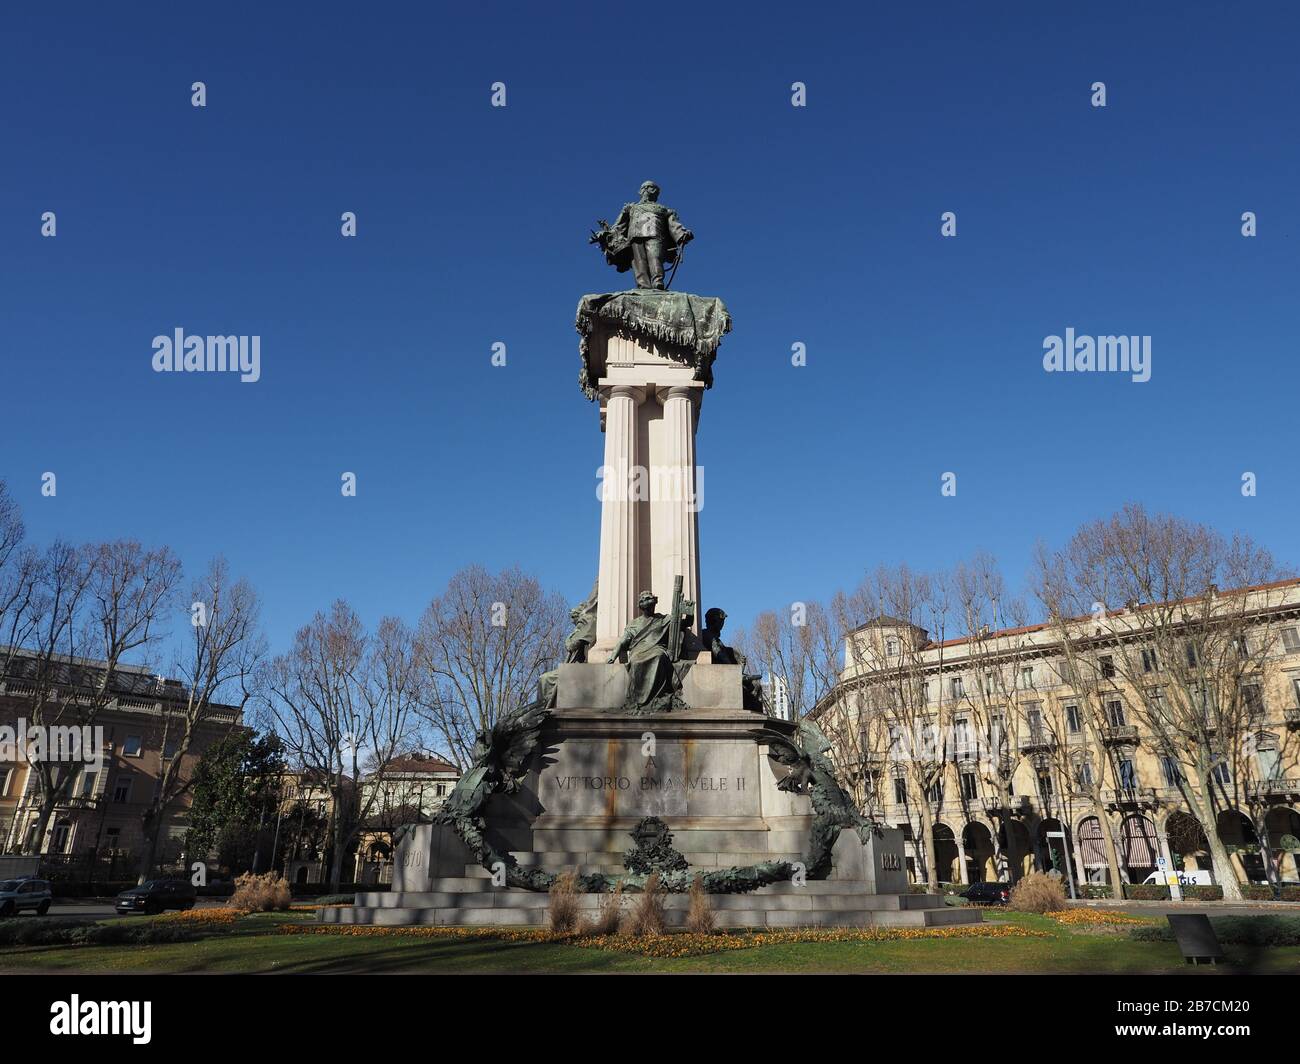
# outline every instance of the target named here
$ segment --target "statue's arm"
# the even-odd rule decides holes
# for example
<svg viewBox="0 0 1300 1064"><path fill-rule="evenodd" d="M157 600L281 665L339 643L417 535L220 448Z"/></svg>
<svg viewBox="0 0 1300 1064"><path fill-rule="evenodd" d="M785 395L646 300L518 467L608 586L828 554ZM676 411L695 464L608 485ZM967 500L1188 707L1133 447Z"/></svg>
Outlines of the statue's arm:
<svg viewBox="0 0 1300 1064"><path fill-rule="evenodd" d="M668 224L669 230L675 242L681 246L693 239L693 233L682 225L676 211L670 209L668 215Z"/></svg>
<svg viewBox="0 0 1300 1064"><path fill-rule="evenodd" d="M630 218L630 204L625 204L610 229L626 234Z"/></svg>
<svg viewBox="0 0 1300 1064"><path fill-rule="evenodd" d="M617 663L620 655L624 652L629 649L631 640L633 634L631 628L629 627L613 650L606 663L611 664Z"/></svg>

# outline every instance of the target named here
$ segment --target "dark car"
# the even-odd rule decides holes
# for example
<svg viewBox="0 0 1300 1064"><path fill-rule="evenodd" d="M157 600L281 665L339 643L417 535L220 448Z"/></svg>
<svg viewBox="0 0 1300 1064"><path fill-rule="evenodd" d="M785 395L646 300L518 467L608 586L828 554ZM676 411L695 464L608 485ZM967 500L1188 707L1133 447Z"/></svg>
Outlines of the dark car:
<svg viewBox="0 0 1300 1064"><path fill-rule="evenodd" d="M50 882L32 877L0 881L0 917L8 917L16 915L23 910L31 910L43 916L50 907L52 896Z"/></svg>
<svg viewBox="0 0 1300 1064"><path fill-rule="evenodd" d="M1010 888L1009 884L1000 882L978 882L971 885L959 895L974 904L1003 905L1008 904Z"/></svg>
<svg viewBox="0 0 1300 1064"><path fill-rule="evenodd" d="M194 906L196 899L196 890L186 879L159 879L147 881L118 895L115 905L117 912L127 914L131 913L158 914L168 909L187 910Z"/></svg>

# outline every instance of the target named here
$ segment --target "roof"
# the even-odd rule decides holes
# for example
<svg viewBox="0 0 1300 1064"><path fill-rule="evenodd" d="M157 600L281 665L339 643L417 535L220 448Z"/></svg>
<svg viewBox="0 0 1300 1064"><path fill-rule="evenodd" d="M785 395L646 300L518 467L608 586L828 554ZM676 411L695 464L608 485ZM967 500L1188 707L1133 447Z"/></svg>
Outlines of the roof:
<svg viewBox="0 0 1300 1064"><path fill-rule="evenodd" d="M452 773L460 776L461 771L458 767L438 758L410 755L392 760L385 766L380 774L410 773L417 774L441 774Z"/></svg>

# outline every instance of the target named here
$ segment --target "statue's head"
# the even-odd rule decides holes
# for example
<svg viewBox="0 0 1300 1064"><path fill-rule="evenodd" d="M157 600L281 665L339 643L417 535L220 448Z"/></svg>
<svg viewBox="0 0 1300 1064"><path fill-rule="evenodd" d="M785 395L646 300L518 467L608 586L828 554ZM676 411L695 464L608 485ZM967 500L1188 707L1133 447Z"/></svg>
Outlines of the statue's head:
<svg viewBox="0 0 1300 1064"><path fill-rule="evenodd" d="M660 194L660 188L655 182L647 180L640 187L640 194L643 202L656 202Z"/></svg>
<svg viewBox="0 0 1300 1064"><path fill-rule="evenodd" d="M706 626L710 631L721 632L727 617L726 613L722 609L714 607L708 610L705 615Z"/></svg>
<svg viewBox="0 0 1300 1064"><path fill-rule="evenodd" d="M644 591L638 596L637 603L639 608L643 610L653 610L657 603L657 598L651 591Z"/></svg>
<svg viewBox="0 0 1300 1064"><path fill-rule="evenodd" d="M581 620L583 613L582 606L571 608L569 616L575 624Z"/></svg>

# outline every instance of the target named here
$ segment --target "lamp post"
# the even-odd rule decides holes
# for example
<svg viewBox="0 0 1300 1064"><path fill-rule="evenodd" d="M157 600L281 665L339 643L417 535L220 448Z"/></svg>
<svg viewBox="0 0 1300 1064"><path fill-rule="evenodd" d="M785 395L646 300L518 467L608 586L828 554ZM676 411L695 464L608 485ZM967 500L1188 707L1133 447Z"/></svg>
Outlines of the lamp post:
<svg viewBox="0 0 1300 1064"><path fill-rule="evenodd" d="M1069 887L1071 900L1077 900L1077 896L1068 847L1066 833L1062 831L1050 831L1045 834L1048 839L1057 838L1061 839L1061 847L1066 866L1067 880Z"/></svg>

